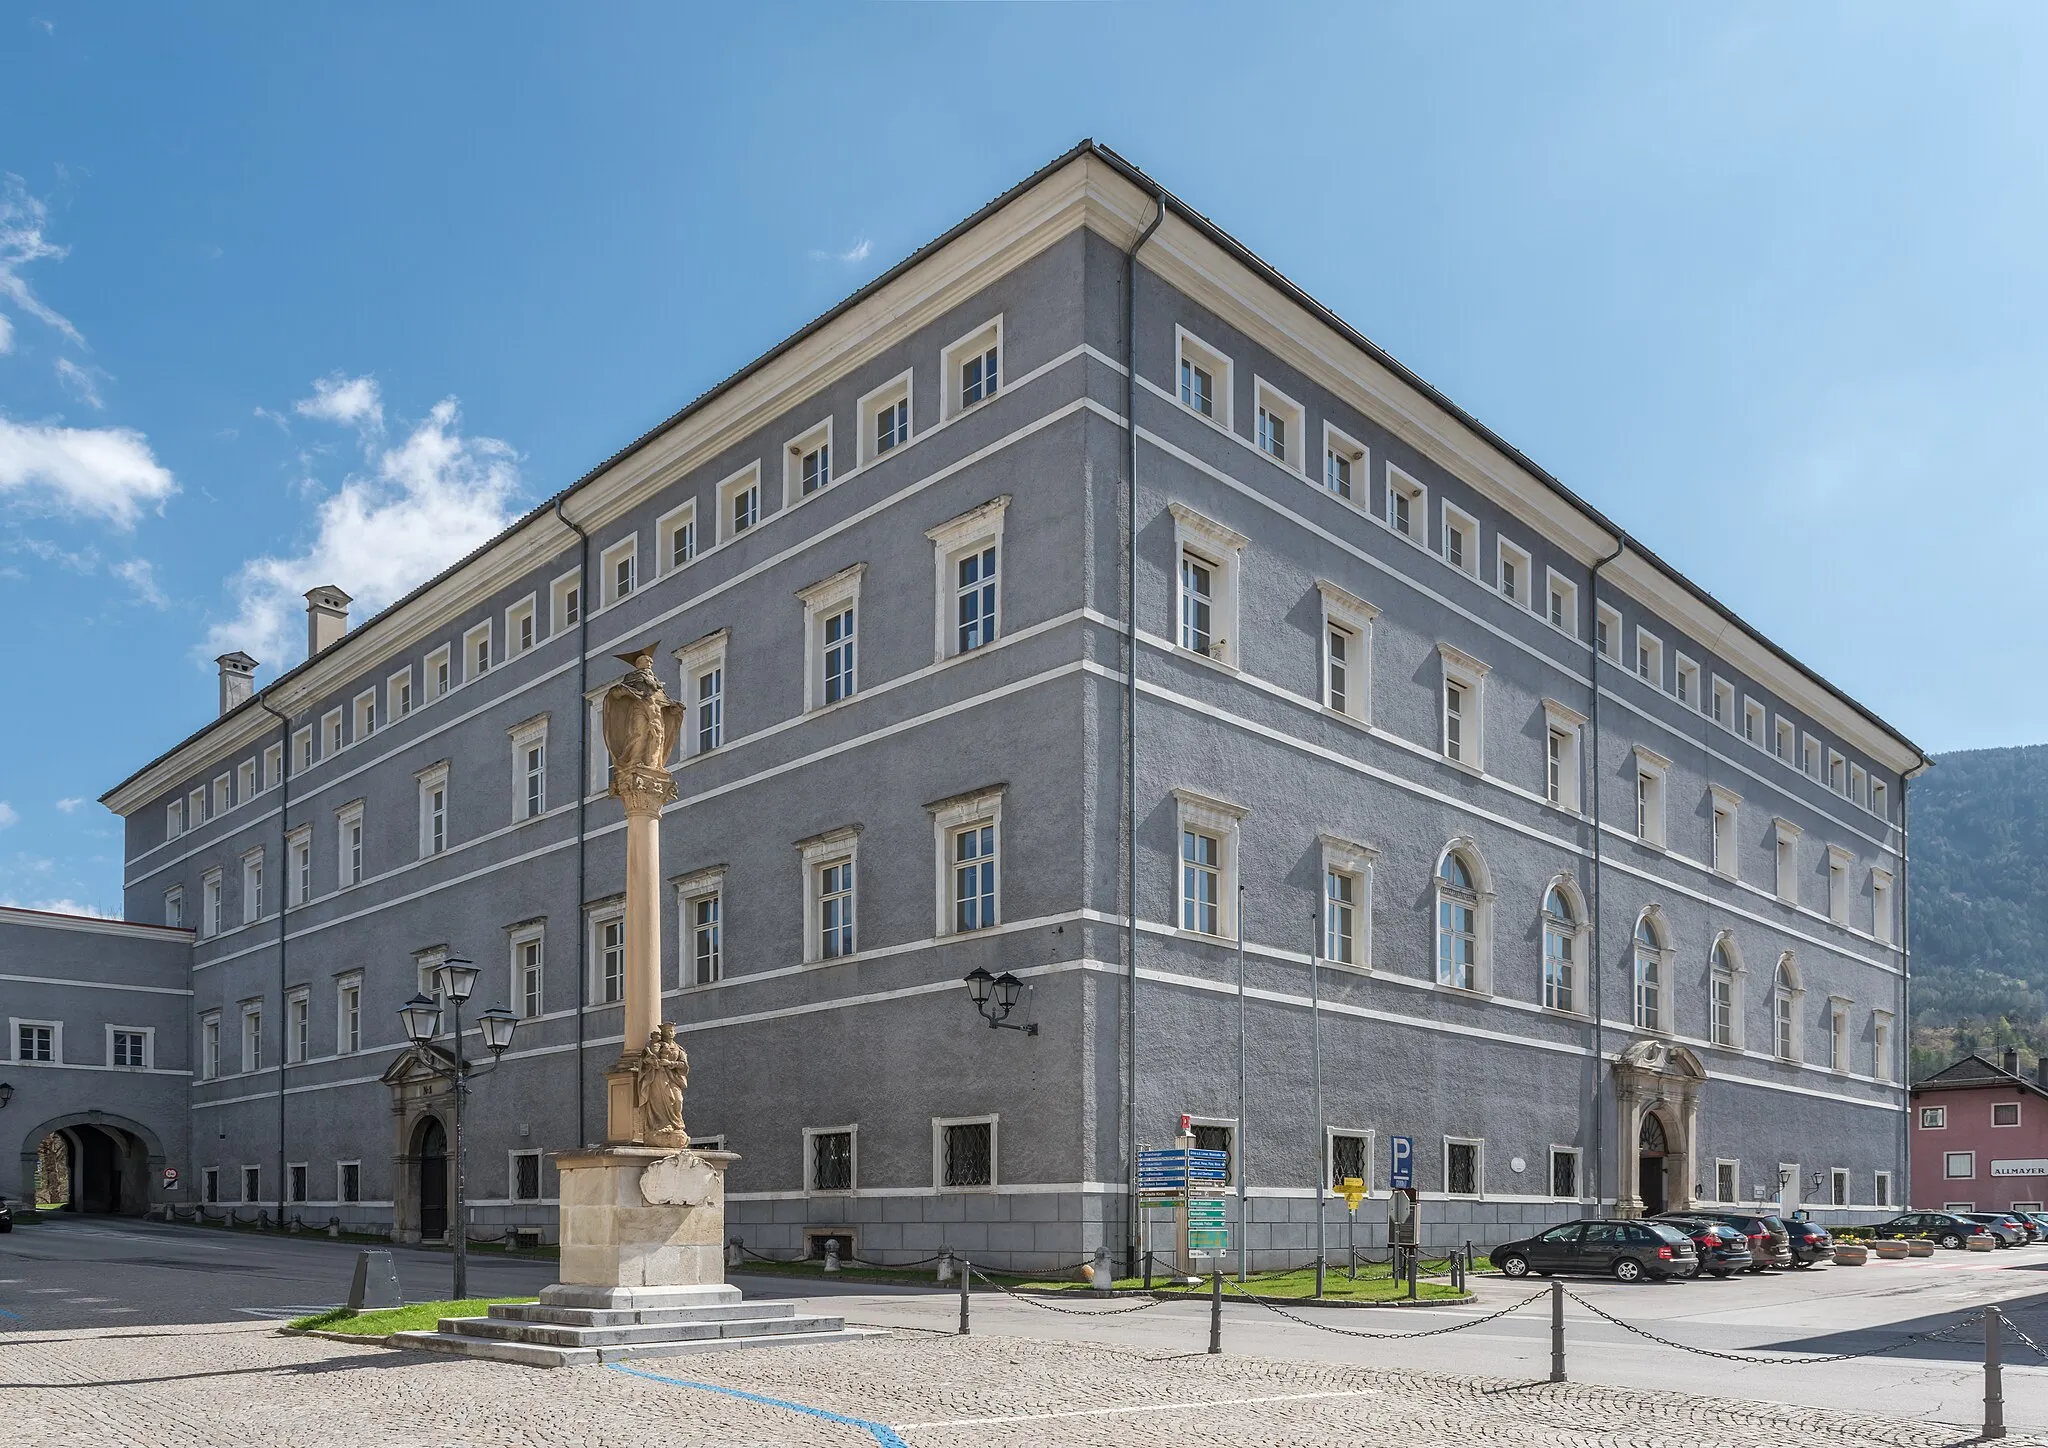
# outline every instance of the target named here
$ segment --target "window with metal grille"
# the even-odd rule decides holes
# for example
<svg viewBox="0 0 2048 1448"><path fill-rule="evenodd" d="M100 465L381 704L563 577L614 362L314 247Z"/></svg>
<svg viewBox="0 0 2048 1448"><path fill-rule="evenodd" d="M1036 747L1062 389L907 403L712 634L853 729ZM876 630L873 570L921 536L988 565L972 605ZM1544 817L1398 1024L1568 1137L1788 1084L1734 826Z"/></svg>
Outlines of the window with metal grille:
<svg viewBox="0 0 2048 1448"><path fill-rule="evenodd" d="M217 1168L205 1168L202 1174L202 1188L203 1200L208 1204L217 1204L219 1200L219 1173Z"/></svg>
<svg viewBox="0 0 2048 1448"><path fill-rule="evenodd" d="M253 1203L260 1200L260 1167L248 1166L243 1168L243 1177L242 1200L246 1203Z"/></svg>
<svg viewBox="0 0 2048 1448"><path fill-rule="evenodd" d="M1226 1153L1226 1184L1234 1183L1235 1176L1234 1131L1232 1127L1223 1125L1197 1125L1193 1127L1194 1147L1198 1150L1221 1151Z"/></svg>
<svg viewBox="0 0 2048 1448"><path fill-rule="evenodd" d="M1574 1150L1553 1150L1551 1157L1551 1194L1555 1197L1575 1199L1579 1196L1579 1153Z"/></svg>
<svg viewBox="0 0 2048 1448"><path fill-rule="evenodd" d="M1346 1181L1352 1179L1366 1182L1367 1138L1361 1135L1347 1134L1333 1134L1330 1139L1331 1187L1340 1187Z"/></svg>
<svg viewBox="0 0 2048 1448"><path fill-rule="evenodd" d="M943 1185L951 1187L993 1186L993 1124L986 1122L946 1125L943 1140Z"/></svg>
<svg viewBox="0 0 2048 1448"><path fill-rule="evenodd" d="M817 1191L847 1191L853 1189L853 1135L850 1131L817 1132L811 1136L811 1189Z"/></svg>
<svg viewBox="0 0 2048 1448"><path fill-rule="evenodd" d="M1446 1160L1446 1192L1453 1195L1476 1195L1478 1190L1478 1147L1475 1143L1453 1142L1448 1145Z"/></svg>
<svg viewBox="0 0 2048 1448"><path fill-rule="evenodd" d="M1849 1196L1849 1173L1842 1169L1834 1169L1831 1173L1831 1205L1844 1206L1848 1204Z"/></svg>
<svg viewBox="0 0 2048 1448"><path fill-rule="evenodd" d="M360 1164L351 1162L339 1164L339 1199L344 1202L355 1202L360 1200Z"/></svg>
<svg viewBox="0 0 2048 1448"><path fill-rule="evenodd" d="M293 1164L288 1167L289 1177L289 1192L290 1200L295 1203L303 1203L307 1201L307 1170L305 1164Z"/></svg>
<svg viewBox="0 0 2048 1448"><path fill-rule="evenodd" d="M512 1160L513 1168L512 1198L522 1201L535 1201L541 1198L541 1158L539 1152L522 1152L514 1155Z"/></svg>
<svg viewBox="0 0 2048 1448"><path fill-rule="evenodd" d="M1738 1200L1737 1171L1737 1163L1724 1161L1717 1163L1716 1184L1716 1199L1722 1202L1733 1202Z"/></svg>

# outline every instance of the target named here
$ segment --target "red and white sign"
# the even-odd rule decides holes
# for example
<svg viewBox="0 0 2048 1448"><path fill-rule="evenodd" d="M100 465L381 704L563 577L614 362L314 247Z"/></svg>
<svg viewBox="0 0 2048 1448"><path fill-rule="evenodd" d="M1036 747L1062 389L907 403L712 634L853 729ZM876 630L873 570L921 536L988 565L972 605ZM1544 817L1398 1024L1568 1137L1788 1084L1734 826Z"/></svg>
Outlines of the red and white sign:
<svg viewBox="0 0 2048 1448"><path fill-rule="evenodd" d="M163 1183L167 1186L175 1185L179 1179L179 1171L173 1167L165 1167L162 1172Z"/></svg>

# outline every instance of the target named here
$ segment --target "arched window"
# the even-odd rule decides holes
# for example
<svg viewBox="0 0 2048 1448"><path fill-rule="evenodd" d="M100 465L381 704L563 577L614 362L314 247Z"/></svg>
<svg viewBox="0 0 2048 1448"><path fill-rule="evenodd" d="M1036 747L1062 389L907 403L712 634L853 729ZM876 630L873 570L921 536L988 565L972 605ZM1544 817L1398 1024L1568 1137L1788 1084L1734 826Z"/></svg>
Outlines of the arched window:
<svg viewBox="0 0 2048 1448"><path fill-rule="evenodd" d="M1798 1009L1800 990L1796 968L1789 952L1780 958L1775 978L1773 993L1773 1046L1775 1055L1781 1060L1798 1061Z"/></svg>
<svg viewBox="0 0 2048 1448"><path fill-rule="evenodd" d="M1553 884L1546 894L1543 907L1543 1005L1568 1012L1575 1009L1575 964L1574 953L1577 931L1577 917L1570 900L1560 886Z"/></svg>
<svg viewBox="0 0 2048 1448"><path fill-rule="evenodd" d="M1724 938L1716 941L1713 951L1710 972L1710 1006L1709 1039L1713 1045L1731 1048L1739 1047L1737 1035L1740 1011L1737 995L1739 968L1730 942Z"/></svg>
<svg viewBox="0 0 2048 1448"><path fill-rule="evenodd" d="M1665 944L1655 918L1646 912L1640 919L1635 933L1634 950L1634 986L1635 1024L1640 1029L1658 1031L1664 1030Z"/></svg>
<svg viewBox="0 0 2048 1448"><path fill-rule="evenodd" d="M1479 894L1471 866L1462 853L1454 849L1445 853L1438 871L1438 942L1437 983L1467 990L1478 990Z"/></svg>

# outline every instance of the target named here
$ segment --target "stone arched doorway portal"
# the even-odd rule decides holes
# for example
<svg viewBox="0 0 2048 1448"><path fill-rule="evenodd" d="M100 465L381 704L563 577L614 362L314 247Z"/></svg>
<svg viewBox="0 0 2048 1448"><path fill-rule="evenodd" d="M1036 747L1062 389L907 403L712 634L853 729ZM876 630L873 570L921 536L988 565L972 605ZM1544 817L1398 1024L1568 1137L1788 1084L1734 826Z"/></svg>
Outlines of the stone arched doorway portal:
<svg viewBox="0 0 2048 1448"><path fill-rule="evenodd" d="M419 1124L413 1155L416 1165L416 1219L422 1240L438 1240L446 1237L449 1220L449 1164L446 1132L438 1118L429 1115Z"/></svg>
<svg viewBox="0 0 2048 1448"><path fill-rule="evenodd" d="M1695 1162L1699 1088L1707 1077L1701 1061L1690 1049L1660 1040L1641 1040L1625 1050L1614 1065L1618 1140L1625 1148L1617 1154L1616 1215L1631 1217L1692 1208L1695 1203Z"/></svg>
<svg viewBox="0 0 2048 1448"><path fill-rule="evenodd" d="M433 1045L412 1047L395 1059L381 1077L391 1092L394 1128L393 1153L393 1239L406 1243L442 1239L448 1228L451 1179L447 1122L452 1121L452 1056Z"/></svg>

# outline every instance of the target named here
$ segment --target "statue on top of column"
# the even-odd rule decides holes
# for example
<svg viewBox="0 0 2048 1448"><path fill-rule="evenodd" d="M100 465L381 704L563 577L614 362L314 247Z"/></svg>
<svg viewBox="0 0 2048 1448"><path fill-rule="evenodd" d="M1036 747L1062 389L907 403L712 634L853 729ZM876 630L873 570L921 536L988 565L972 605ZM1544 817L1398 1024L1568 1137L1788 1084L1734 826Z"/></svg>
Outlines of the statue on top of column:
<svg viewBox="0 0 2048 1448"><path fill-rule="evenodd" d="M624 800L626 791L654 789L662 798L673 798L676 790L665 766L683 727L684 707L668 699L664 686L653 670L654 648L649 646L618 657L632 669L604 694L601 731L615 771L609 793Z"/></svg>

